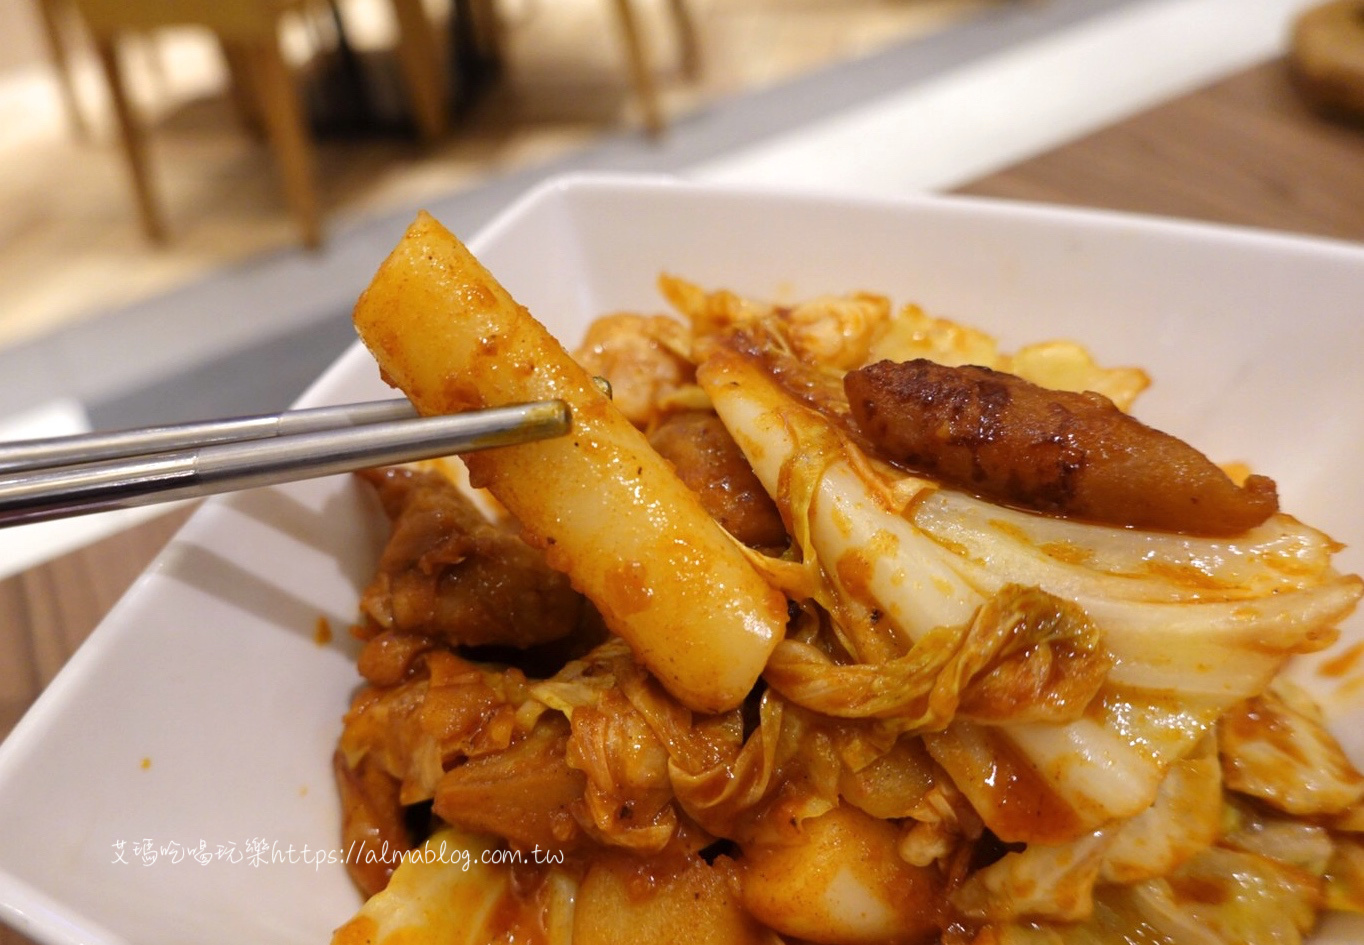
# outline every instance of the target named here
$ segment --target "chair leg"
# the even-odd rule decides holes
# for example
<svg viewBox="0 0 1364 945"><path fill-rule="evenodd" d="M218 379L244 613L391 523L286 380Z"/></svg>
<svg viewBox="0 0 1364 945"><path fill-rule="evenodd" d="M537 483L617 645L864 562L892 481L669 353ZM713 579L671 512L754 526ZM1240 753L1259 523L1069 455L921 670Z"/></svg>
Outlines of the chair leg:
<svg viewBox="0 0 1364 945"><path fill-rule="evenodd" d="M140 219L145 234L153 243L163 243L166 239L166 229L151 187L143 130L134 114L124 81L115 39L111 37L98 37L95 42L95 48L106 78L119 128L120 141L131 176Z"/></svg>
<svg viewBox="0 0 1364 945"><path fill-rule="evenodd" d="M449 70L452 74L454 94L451 105L453 109L462 109L472 103L480 92L490 84L501 72L504 64L501 25L491 0L453 0L450 11L452 36Z"/></svg>
<svg viewBox="0 0 1364 945"><path fill-rule="evenodd" d="M669 8L678 37L680 52L681 71L686 78L695 79L700 73L701 60L699 34L686 0L668 0Z"/></svg>
<svg viewBox="0 0 1364 945"><path fill-rule="evenodd" d="M499 63L504 59L505 46L502 25L495 8L494 0L470 0L468 6L480 52L485 61Z"/></svg>
<svg viewBox="0 0 1364 945"><path fill-rule="evenodd" d="M57 4L58 0L38 0L38 8L63 104L74 135L79 140L89 140L90 130L80 106L76 92L65 42L62 33L61 12Z"/></svg>
<svg viewBox="0 0 1364 945"><path fill-rule="evenodd" d="M624 39L630 68L643 113L643 119L648 132L657 135L663 130L663 123L652 73L643 44L640 30L632 5L633 0L613 0Z"/></svg>
<svg viewBox="0 0 1364 945"><path fill-rule="evenodd" d="M399 30L398 55L410 106L419 136L425 143L435 141L445 132L447 120L444 71L440 45L433 26L425 11L421 0L391 0Z"/></svg>
<svg viewBox="0 0 1364 945"><path fill-rule="evenodd" d="M284 60L276 40L272 38L243 47L251 64L252 85L257 93L265 130L281 174L285 198L298 222L304 245L311 249L320 245L321 237L318 202L315 184L314 158L311 135L307 127L295 78Z"/></svg>
<svg viewBox="0 0 1364 945"><path fill-rule="evenodd" d="M263 139L265 134L260 105L260 96L253 85L254 79L249 52L243 49L241 42L219 37L219 44L229 77L229 91L234 111L243 128L255 139Z"/></svg>

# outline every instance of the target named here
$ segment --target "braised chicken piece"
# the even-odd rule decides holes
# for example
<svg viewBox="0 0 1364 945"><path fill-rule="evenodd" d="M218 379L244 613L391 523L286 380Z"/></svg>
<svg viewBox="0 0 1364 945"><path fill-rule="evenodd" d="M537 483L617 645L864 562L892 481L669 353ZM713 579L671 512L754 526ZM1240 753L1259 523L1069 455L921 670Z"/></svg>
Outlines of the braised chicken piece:
<svg viewBox="0 0 1364 945"><path fill-rule="evenodd" d="M883 361L849 373L844 381L854 419L885 459L988 498L1031 509L1108 524L1213 536L1235 535L1263 522L1278 509L1275 484L1264 476L1250 476L1241 488L1203 454L1175 437L1150 428L1121 411L1103 395L1048 390L1009 374L975 366L947 367L921 358L903 363Z"/></svg>
<svg viewBox="0 0 1364 945"><path fill-rule="evenodd" d="M489 756L525 757L524 742L515 724L516 710L527 696L527 680L518 670L483 668L445 649L431 649L431 640L417 637L396 638L419 641L415 646L395 651L393 634L382 634L367 643L360 661L382 669L374 676L401 680L392 684L364 686L355 696L346 715L333 766L343 808L343 836L352 853L346 862L354 883L368 896L385 887L401 853L423 839L409 830L408 813L435 798L448 771Z"/></svg>
<svg viewBox="0 0 1364 945"><path fill-rule="evenodd" d="M363 757L353 768L347 761L339 749L332 760L342 811L341 845L352 852L345 862L351 879L367 898L385 888L403 853L415 846L405 818L405 809L399 801L399 782L368 757Z"/></svg>
<svg viewBox="0 0 1364 945"><path fill-rule="evenodd" d="M570 850L583 834L570 808L584 796L585 776L570 767L566 755L570 727L564 718L546 714L529 734L502 751L469 760L448 770L436 789L433 811L445 822L479 833L497 835L521 849Z"/></svg>
<svg viewBox="0 0 1364 945"><path fill-rule="evenodd" d="M362 596L361 609L381 629L441 638L451 645L527 647L568 636L578 625L587 607L564 575L549 568L540 552L526 544L511 527L489 522L454 484L439 473L398 467L360 472L360 476L374 486L393 527L374 578Z"/></svg>
<svg viewBox="0 0 1364 945"><path fill-rule="evenodd" d="M742 452L724 425L714 413L699 411L677 413L663 421L649 436L650 445L671 463L684 483L698 495L707 512L734 537L751 548L782 549L787 543L787 534L775 504L765 491Z"/></svg>
<svg viewBox="0 0 1364 945"><path fill-rule="evenodd" d="M642 429L658 416L660 401L691 383L693 368L680 353L690 345L684 326L673 318L623 313L604 317L593 322L580 346L573 353L574 360L591 374L604 378L610 383L612 402L631 422Z"/></svg>

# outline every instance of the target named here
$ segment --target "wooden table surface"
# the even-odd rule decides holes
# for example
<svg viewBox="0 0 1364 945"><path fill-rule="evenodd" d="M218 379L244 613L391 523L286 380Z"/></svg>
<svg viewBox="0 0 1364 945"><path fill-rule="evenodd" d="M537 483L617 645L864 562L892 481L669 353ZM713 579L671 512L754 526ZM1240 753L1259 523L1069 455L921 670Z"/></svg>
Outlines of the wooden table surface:
<svg viewBox="0 0 1364 945"><path fill-rule="evenodd" d="M963 193L1184 217L1364 241L1364 128L1331 123L1312 114L1293 93L1284 63L1276 61L1255 67L961 188ZM0 583L0 735L9 730L80 643L190 513L181 509ZM24 945L30 940L0 927L0 945Z"/></svg>

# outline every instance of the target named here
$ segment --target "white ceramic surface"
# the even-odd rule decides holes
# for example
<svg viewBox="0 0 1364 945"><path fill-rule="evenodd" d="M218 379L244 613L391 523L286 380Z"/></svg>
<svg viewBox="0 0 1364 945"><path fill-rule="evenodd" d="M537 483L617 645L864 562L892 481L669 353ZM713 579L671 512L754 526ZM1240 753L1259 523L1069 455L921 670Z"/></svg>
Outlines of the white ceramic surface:
<svg viewBox="0 0 1364 945"><path fill-rule="evenodd" d="M44 942L321 944L359 903L339 864L303 863L337 847L337 810L329 764L342 713L357 682L345 633L383 532L371 502L344 476L234 495L207 503L79 651L0 750L0 916ZM516 204L471 243L515 297L570 342L592 316L616 309L663 310L653 279L665 269L706 285L787 299L866 288L993 331L1007 347L1045 338L1074 338L1105 362L1143 365L1155 382L1137 410L1146 421L1190 440L1218 460L1242 459L1277 479L1286 509L1364 548L1364 509L1357 472L1364 467L1364 327L1364 249L1343 244L1129 217L944 198L881 202L699 187L660 180L573 178L542 187ZM385 396L369 355L357 347L323 377L305 399L310 405ZM1356 757L1364 757L1364 724L1341 725ZM335 643L313 641L318 617L331 622ZM1342 567L1364 570L1358 547L1341 554ZM1364 722L1364 712L1336 702L1343 722Z"/></svg>

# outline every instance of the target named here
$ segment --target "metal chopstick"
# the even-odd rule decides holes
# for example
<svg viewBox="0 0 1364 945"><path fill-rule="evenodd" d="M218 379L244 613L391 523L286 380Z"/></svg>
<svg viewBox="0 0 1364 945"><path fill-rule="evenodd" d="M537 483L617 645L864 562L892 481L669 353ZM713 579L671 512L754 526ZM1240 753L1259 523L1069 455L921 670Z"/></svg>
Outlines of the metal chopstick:
<svg viewBox="0 0 1364 945"><path fill-rule="evenodd" d="M319 422L341 424L341 429L318 429L286 435L256 432L257 439L241 439L251 424L236 432L237 441L166 450L161 427L150 431L151 442L158 444L148 456L130 453L138 431L125 431L118 458L73 464L67 443L57 453L56 467L0 472L0 528L89 513L197 497L381 465L432 458L543 439L566 433L570 423L569 409L562 401L552 400L443 416L356 423L356 411L334 410L329 417L308 417L294 425L289 413L282 415L284 426L311 426ZM397 410L391 404L373 413L381 415Z"/></svg>
<svg viewBox="0 0 1364 945"><path fill-rule="evenodd" d="M295 434L416 417L415 408L405 398L365 403L285 411L281 413L257 415L109 432L102 432L0 443L0 473L13 472L205 446L214 444Z"/></svg>

